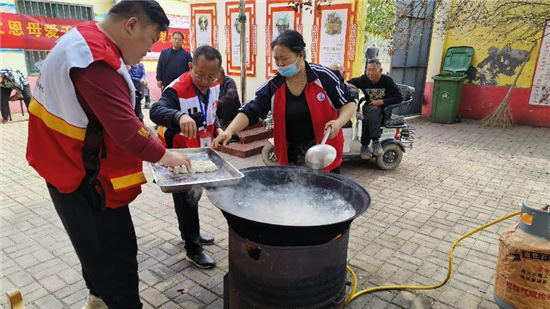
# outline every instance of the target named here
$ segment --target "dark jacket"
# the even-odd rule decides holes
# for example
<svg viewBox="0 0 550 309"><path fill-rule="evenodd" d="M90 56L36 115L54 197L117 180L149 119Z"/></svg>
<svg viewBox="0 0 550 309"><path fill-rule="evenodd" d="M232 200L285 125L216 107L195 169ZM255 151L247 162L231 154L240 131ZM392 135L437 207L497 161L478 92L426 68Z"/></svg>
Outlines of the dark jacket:
<svg viewBox="0 0 550 309"><path fill-rule="evenodd" d="M235 81L229 76L225 76L223 84L220 85L220 92L219 97L218 106L225 106L229 104L233 104L240 108L240 104L241 105Z"/></svg>
<svg viewBox="0 0 550 309"><path fill-rule="evenodd" d="M362 90L365 96L366 100L366 104L368 104L372 101L382 99L384 103L383 108L391 105L401 103L403 99L401 94L396 84L392 78L388 75L382 74L380 79L377 84L373 84L367 76L368 75L363 75L359 77L349 80L348 83L353 85Z"/></svg>
<svg viewBox="0 0 550 309"><path fill-rule="evenodd" d="M307 83L306 87L318 81L328 96L329 102L334 109L338 109L350 102L356 102L356 98L350 90L338 77L337 72L323 66L316 64L306 63L307 79ZM273 99L277 91L285 90L285 78L278 73L263 84L256 92L256 97L250 101L241 106L240 111L246 114L249 120L249 124L252 125L258 122L260 118L265 119L272 106ZM313 101L317 98L307 91L305 99ZM318 97L324 100L322 94Z"/></svg>
<svg viewBox="0 0 550 309"><path fill-rule="evenodd" d="M356 101L345 84L341 82L334 71L320 65L306 63L306 85L303 91L309 108L316 143L320 143L324 135L324 126L328 121L338 119L337 110L350 102ZM265 119L269 111L273 112L275 154L280 165L289 165L289 147L286 129L286 107L287 103L286 94L285 77L277 73L257 90L255 98L241 106L241 110L248 118L250 126L257 123L260 118ZM333 146L337 153L335 161L323 170L330 171L338 167L342 161L343 148L344 140L342 130L335 137L327 141L326 144Z"/></svg>
<svg viewBox="0 0 550 309"><path fill-rule="evenodd" d="M180 99L184 97L186 101L196 101L197 91L195 87L191 82L190 73L187 73L175 81L180 81L180 85L184 89L179 93L174 87L178 88L178 82L171 86L165 88L159 101L152 105L150 112L150 117L151 121L158 125L165 127L164 139L169 148L173 147L172 141L175 135L181 132L181 130L178 122L181 115L186 114L195 120L197 128L200 129L203 125L202 111L195 108L196 112L191 115L190 110L182 110L182 106ZM210 88L210 100L213 105L217 98L218 92L214 89L219 89L216 83ZM214 129L220 128L219 122L215 118L214 123ZM204 102L206 102L206 98L202 97L201 101L204 107ZM214 117L217 115L214 110Z"/></svg>
<svg viewBox="0 0 550 309"><path fill-rule="evenodd" d="M159 59L156 72L157 72L156 79L157 81L161 81L164 87L168 86L173 80L168 81L165 75L166 68L168 65L174 65L182 71L177 75L180 76L189 70L189 64L193 59L191 55L187 50L183 49L183 53L178 53L178 55L176 63L168 64L169 59L172 51L171 47L162 50Z"/></svg>

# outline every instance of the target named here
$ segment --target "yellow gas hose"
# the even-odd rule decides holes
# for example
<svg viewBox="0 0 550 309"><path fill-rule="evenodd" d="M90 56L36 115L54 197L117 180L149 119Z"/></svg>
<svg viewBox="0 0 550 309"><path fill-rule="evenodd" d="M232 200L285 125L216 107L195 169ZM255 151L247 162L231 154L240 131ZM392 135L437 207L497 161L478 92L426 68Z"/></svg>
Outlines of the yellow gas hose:
<svg viewBox="0 0 550 309"><path fill-rule="evenodd" d="M375 287L362 290L356 293L357 285L357 277L354 271L348 266L346 266L348 271L351 275L353 279L353 283L351 292L345 302L346 305L356 298L364 294L378 291L391 290L424 290L435 289L441 287L446 284L449 280L451 276L452 272L453 260L454 249L457 244L464 239L480 231L500 222L521 214L521 210L513 213L500 218L473 230L465 234L453 242L449 255L449 262L447 275L445 279L440 283L436 285L428 286L387 286Z"/></svg>

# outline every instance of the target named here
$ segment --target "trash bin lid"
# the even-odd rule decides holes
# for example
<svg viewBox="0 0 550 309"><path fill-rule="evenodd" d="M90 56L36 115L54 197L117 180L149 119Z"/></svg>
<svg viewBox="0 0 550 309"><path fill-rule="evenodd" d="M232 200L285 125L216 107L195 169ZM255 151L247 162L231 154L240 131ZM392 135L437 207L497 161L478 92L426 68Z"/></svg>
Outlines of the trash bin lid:
<svg viewBox="0 0 550 309"><path fill-rule="evenodd" d="M473 56L474 51L472 47L466 46L460 46L456 47L452 47L448 48L445 57L443 65L443 71L458 73L459 72L466 72L470 66Z"/></svg>

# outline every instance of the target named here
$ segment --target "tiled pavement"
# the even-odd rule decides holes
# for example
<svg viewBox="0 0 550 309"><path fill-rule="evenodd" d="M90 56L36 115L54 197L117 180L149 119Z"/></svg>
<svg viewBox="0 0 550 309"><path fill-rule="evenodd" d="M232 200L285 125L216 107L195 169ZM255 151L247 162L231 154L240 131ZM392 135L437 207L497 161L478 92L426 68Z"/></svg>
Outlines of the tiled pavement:
<svg viewBox="0 0 550 309"><path fill-rule="evenodd" d="M448 252L453 241L467 231L518 209L518 203L524 199L536 204L550 203L550 129L519 126L509 130L479 129L478 122L466 120L462 123L450 125L433 124L423 117L409 121L418 128L414 148L406 153L403 161L396 171L384 172L369 164L359 161L343 163L342 174L353 179L366 187L374 199L371 208L353 223L349 249L349 263L359 276L360 288L389 284L432 285L445 278ZM1 201L1 307L6 308L5 292L15 287L22 291L27 308L81 308L87 293L80 275L79 263L51 203L44 182L24 161L28 118L17 115L14 122L1 126ZM162 193L154 183L147 183L143 193L130 207L138 236L140 288L145 308L222 308L222 279L227 269L227 224L221 213L204 196L200 203L202 230L216 237L216 245L205 247L219 263L214 270L197 270L185 259L170 195ZM349 308L497 308L492 299L492 286L500 233L513 223L509 220L465 240L456 251L454 276L447 285L437 290L413 292L381 292L363 296L351 303ZM245 159L224 156L239 168L262 164L259 156ZM176 290L186 288L190 291L183 295Z"/></svg>

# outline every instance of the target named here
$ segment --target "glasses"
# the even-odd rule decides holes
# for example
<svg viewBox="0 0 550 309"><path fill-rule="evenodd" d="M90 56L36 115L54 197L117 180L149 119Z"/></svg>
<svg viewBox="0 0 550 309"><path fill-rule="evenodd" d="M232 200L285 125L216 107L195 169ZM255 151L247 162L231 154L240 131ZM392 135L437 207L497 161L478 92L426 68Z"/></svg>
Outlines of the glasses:
<svg viewBox="0 0 550 309"><path fill-rule="evenodd" d="M218 78L219 77L208 77L204 75L200 75L196 73L195 72L195 77L200 80L206 82L211 83L215 82Z"/></svg>

